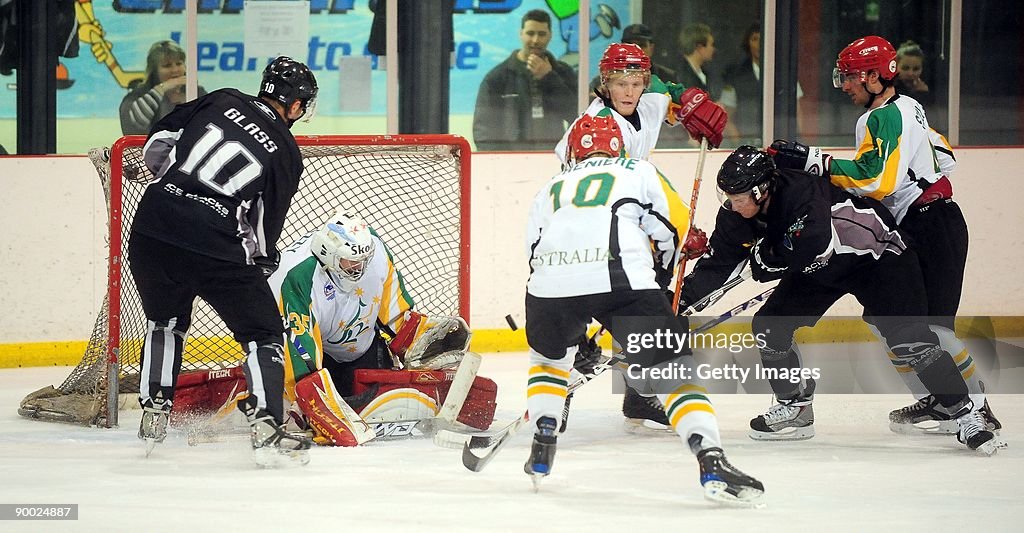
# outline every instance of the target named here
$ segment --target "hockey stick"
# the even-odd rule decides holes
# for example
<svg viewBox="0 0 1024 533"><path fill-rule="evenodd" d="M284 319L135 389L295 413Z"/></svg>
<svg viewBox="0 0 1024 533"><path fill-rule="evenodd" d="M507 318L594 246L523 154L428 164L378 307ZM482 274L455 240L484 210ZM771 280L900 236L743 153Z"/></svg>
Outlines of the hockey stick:
<svg viewBox="0 0 1024 533"><path fill-rule="evenodd" d="M689 316L695 313L700 309L706 308L712 305L722 298L726 293L750 278L749 270L744 270L737 276L726 282L723 286L708 294L700 300L689 306L680 314L684 316ZM608 330L603 325L589 338L589 342L594 342L602 337Z"/></svg>
<svg viewBox="0 0 1024 533"><path fill-rule="evenodd" d="M118 62L112 50L113 44L105 38L106 33L101 24L95 16L91 0L77 0L75 5L76 17L79 27L78 33L80 40L90 45L96 61L105 65L113 76L118 85L127 89L133 81L145 79L145 71L125 71Z"/></svg>
<svg viewBox="0 0 1024 533"><path fill-rule="evenodd" d="M685 253L685 245L686 239L689 233L689 229L693 227L695 218L697 202L702 181L703 169L708 147L708 143L706 138L702 138L700 148L689 209L689 227L686 235L682 236L677 252L679 257L677 269L677 276L672 305L673 310L678 309L681 293L687 260Z"/></svg>
<svg viewBox="0 0 1024 533"><path fill-rule="evenodd" d="M486 435L462 435L463 440L468 436L463 447L463 453L462 458L464 466L471 471L477 472L481 471L529 419L528 410L525 414L506 427L492 434ZM725 313L692 331L691 335L705 332L731 318L764 302L774 291L773 287L734 307ZM605 363L596 365L592 374L581 376L567 388L567 393L571 394L609 368L618 364L624 364L624 359L619 355L614 355ZM457 433L453 436L440 433L434 437L437 444L439 438L444 440L448 446L458 438ZM477 455L473 450L487 450L481 455Z"/></svg>
<svg viewBox="0 0 1024 533"><path fill-rule="evenodd" d="M472 435L451 431L441 430L434 434L434 443L441 447L456 448L465 446L472 438L476 438L474 449L493 446L497 439L516 424L515 423L495 433L487 435ZM702 309L717 302L727 292L749 278L749 271L745 270L737 276L729 280L720 288L688 307L683 314L688 316L696 312L697 307ZM757 305L769 296L772 289L769 290L694 330L691 334L702 333L743 311ZM611 356L595 364L589 374L582 374L579 379L590 381L614 365L615 356ZM563 433L567 427L567 420L569 415L572 393L581 383L574 387L570 387L562 413L562 417L558 433ZM603 325L590 337L589 341L593 342L601 337L607 330Z"/></svg>

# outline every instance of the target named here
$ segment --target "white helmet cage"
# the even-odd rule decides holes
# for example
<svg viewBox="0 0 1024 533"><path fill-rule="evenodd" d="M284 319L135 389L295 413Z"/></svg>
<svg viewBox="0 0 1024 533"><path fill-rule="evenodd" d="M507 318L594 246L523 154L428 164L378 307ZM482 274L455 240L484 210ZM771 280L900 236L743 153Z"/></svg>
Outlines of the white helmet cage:
<svg viewBox="0 0 1024 533"><path fill-rule="evenodd" d="M315 231L311 240L311 251L331 274L336 276L335 280L344 291L351 291L363 275L366 267L375 252L375 244L372 238L370 227L354 212L339 208L323 227Z"/></svg>

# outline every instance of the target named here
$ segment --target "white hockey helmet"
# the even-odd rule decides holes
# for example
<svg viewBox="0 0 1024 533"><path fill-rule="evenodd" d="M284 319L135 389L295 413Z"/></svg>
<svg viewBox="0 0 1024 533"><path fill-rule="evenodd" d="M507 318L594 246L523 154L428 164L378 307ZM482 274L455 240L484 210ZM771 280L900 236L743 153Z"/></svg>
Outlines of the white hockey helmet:
<svg viewBox="0 0 1024 533"><path fill-rule="evenodd" d="M311 238L311 251L334 277L341 289L347 292L352 290L363 275L367 265L375 252L375 245L370 228L358 215L351 211L339 207L322 228L318 229Z"/></svg>

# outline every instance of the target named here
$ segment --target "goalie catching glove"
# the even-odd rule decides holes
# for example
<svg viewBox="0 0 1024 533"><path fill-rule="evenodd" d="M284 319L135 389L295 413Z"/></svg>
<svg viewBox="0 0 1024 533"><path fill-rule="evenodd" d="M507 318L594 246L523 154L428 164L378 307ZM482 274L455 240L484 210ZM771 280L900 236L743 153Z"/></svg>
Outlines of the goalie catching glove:
<svg viewBox="0 0 1024 533"><path fill-rule="evenodd" d="M728 116L725 110L711 99L707 92L691 86L680 97L679 108L675 110L676 117L687 130L693 139L699 141L703 138L706 138L710 147L714 148L721 145Z"/></svg>
<svg viewBox="0 0 1024 533"><path fill-rule="evenodd" d="M429 316L413 311L407 311L404 322L389 344L390 351L399 357L408 369L437 369L454 368L458 365L469 346L471 335L468 325L460 316Z"/></svg>
<svg viewBox="0 0 1024 533"><path fill-rule="evenodd" d="M774 141L766 151L770 155L779 169L792 169L801 170L819 176L830 176L830 170L831 156L823 153L819 147L811 147L798 142L780 139Z"/></svg>

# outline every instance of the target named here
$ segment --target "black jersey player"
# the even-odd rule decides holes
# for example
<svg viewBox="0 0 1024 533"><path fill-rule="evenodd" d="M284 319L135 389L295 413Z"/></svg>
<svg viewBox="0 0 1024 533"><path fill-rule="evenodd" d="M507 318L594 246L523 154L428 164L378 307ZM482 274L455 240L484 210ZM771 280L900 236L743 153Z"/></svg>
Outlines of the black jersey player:
<svg viewBox="0 0 1024 533"><path fill-rule="evenodd" d="M700 260L684 284L683 301L693 302L720 286L741 263L749 259L755 281L780 280L778 286L753 319L752 328L763 342L759 347L762 367L790 375L803 364L792 338L797 328L814 325L827 309L845 294L854 294L885 339L892 354L915 372L936 400L936 412L959 425L958 438L969 447L990 454L1003 444L971 411L973 407L967 387L950 354L939 346L939 339L927 324L928 299L916 253L909 247L892 214L879 201L855 196L805 171L777 169L768 153L749 146L741 146L727 158L716 178L725 204L719 212L710 241L712 253ZM769 380L779 402L751 421L751 437L760 440L789 440L814 437L812 402L815 382L811 379L792 380L782 378Z"/></svg>
<svg viewBox="0 0 1024 533"><path fill-rule="evenodd" d="M227 87L180 106L155 124L144 147L144 160L156 178L148 184L135 216L128 247L130 266L147 318L139 399L144 411L138 436L147 442L147 454L164 438L195 296L202 297L217 311L246 353L244 366L249 396L238 403L250 422L256 463L269 467L281 462L308 462L309 441L283 432L283 321L265 277L273 272L280 257L276 247L292 197L297 190L304 165L290 127L298 119L311 116L318 88L309 67L288 57L278 57L266 67L257 97Z"/></svg>

